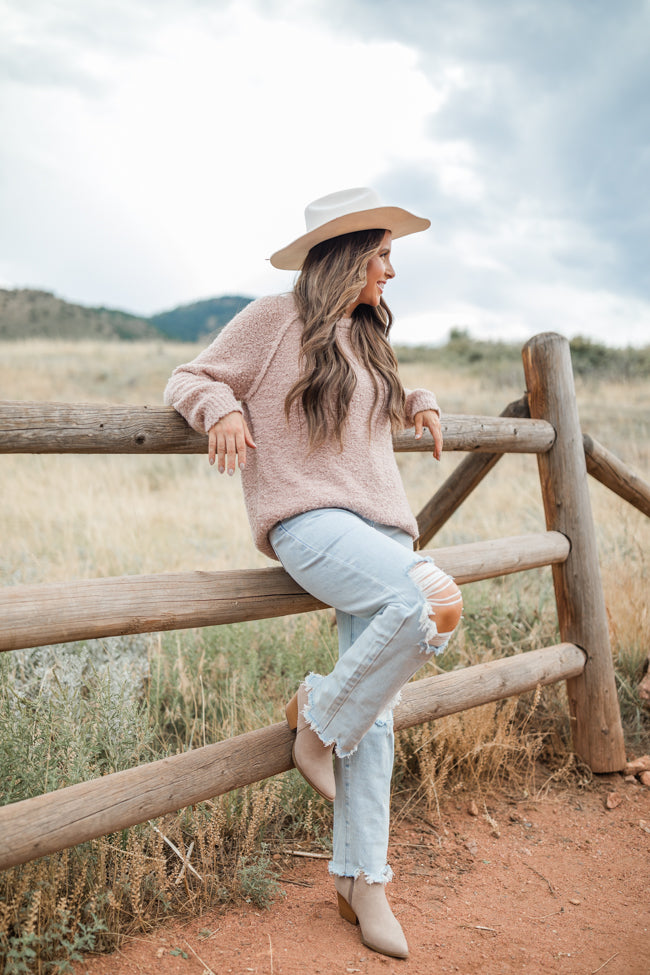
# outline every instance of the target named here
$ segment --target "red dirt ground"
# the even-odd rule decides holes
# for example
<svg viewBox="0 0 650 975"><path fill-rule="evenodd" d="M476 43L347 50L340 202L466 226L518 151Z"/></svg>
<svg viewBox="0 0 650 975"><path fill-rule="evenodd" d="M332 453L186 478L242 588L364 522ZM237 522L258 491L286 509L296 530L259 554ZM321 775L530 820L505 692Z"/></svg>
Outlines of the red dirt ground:
<svg viewBox="0 0 650 975"><path fill-rule="evenodd" d="M601 777L586 791L556 789L540 800L514 801L505 796L490 797L485 804L472 796L450 797L438 818L404 820L394 828L389 856L396 876L387 893L409 941L411 955L406 962L387 958L362 946L357 928L340 919L326 861L280 853L275 855L284 892L267 911L248 905L216 909L188 923L172 920L146 938L126 939L121 949L110 956L89 956L75 970L76 975L194 975L200 973L278 975L352 975L430 975L453 972L498 975L513 973L580 975L650 975L650 788L619 775ZM607 808L607 798L615 792L621 800L615 808Z"/></svg>

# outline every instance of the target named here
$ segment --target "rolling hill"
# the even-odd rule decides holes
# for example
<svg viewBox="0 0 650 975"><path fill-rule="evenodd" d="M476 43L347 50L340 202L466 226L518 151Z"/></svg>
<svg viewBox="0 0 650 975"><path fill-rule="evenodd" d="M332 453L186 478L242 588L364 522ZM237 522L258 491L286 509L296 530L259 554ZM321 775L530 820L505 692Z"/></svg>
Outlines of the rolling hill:
<svg viewBox="0 0 650 975"><path fill-rule="evenodd" d="M193 341L212 337L242 308L253 299L241 296L226 296L208 299L181 306L148 318L140 317L123 311L101 307L89 307L68 302L49 292L30 289L0 289L0 341L39 337L75 340L82 339L133 340L160 338L182 341Z"/></svg>

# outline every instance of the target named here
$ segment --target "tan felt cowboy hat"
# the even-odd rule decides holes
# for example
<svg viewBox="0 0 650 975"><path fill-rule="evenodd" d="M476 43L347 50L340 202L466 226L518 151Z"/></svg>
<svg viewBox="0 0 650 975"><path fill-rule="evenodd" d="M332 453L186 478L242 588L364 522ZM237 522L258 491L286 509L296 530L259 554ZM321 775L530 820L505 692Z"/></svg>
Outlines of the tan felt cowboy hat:
<svg viewBox="0 0 650 975"><path fill-rule="evenodd" d="M271 264L278 269L299 270L311 248L322 241L344 234L360 230L377 229L390 230L393 239L426 230L430 225L430 220L419 217L401 208L383 205L377 193L368 187L358 187L335 192L309 203L305 209L306 233L284 248L275 252L270 259Z"/></svg>

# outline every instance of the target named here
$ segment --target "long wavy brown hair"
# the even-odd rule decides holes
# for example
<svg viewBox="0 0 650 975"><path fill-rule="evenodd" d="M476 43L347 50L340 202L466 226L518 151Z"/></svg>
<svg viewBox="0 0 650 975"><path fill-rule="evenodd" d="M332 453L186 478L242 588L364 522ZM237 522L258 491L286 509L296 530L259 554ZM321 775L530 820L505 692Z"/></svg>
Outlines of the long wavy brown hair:
<svg viewBox="0 0 650 975"><path fill-rule="evenodd" d="M336 336L336 323L345 315L345 311L357 298L366 283L368 262L379 249L386 230L375 229L345 234L320 243L310 250L294 286L294 294L303 325L301 340L301 373L285 399L285 413L287 417L295 400L300 398L306 419L310 446L317 447L333 435L342 443L343 430L348 417L351 399L358 380ZM388 340L393 317L382 297L379 307L360 304L353 310L350 342L353 350L370 375L376 394L375 412L380 406L387 410L393 431L403 427L405 415L405 395L398 373L398 363Z"/></svg>

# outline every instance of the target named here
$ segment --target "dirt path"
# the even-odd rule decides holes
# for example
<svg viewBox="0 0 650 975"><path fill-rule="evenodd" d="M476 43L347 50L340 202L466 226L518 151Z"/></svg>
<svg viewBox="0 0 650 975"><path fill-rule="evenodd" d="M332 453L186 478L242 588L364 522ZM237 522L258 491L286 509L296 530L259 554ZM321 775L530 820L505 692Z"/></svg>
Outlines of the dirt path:
<svg viewBox="0 0 650 975"><path fill-rule="evenodd" d="M648 975L650 968L650 789L618 775L600 778L587 792L557 791L538 801L514 802L505 797L489 798L486 805L469 797L449 799L439 818L403 820L395 829L389 854L396 878L388 889L392 906L407 935L411 953L407 961L390 960L363 947L358 929L340 919L325 861L282 854L278 860L284 893L267 912L251 906L215 910L187 924L170 922L147 938L129 941L112 956L90 957L75 969L76 975L196 974L202 972L269 975L313 975L335 973L426 975L448 972L493 974L514 973L581 975ZM614 809L607 808L607 797L615 791L622 801Z"/></svg>

